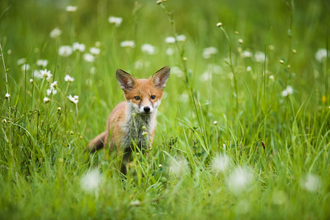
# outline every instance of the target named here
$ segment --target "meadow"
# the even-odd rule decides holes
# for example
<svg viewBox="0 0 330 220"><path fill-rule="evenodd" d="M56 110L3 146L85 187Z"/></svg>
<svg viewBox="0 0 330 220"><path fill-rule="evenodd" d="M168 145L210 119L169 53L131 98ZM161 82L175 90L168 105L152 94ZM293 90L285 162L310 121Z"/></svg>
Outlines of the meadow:
<svg viewBox="0 0 330 220"><path fill-rule="evenodd" d="M255 0L156 1L58 0L1 0L0 5L0 104L0 219L330 219L330 160L329 156L330 136L330 71L329 63L330 3L325 0L302 1L286 0L269 1ZM124 97L115 76L116 69L123 69L137 78L148 78L163 66L170 66L171 72L158 113L155 139L148 158L137 149L133 153L126 178L119 171L120 158L103 150L95 154L85 152L88 142L106 129L106 121L111 111Z"/></svg>

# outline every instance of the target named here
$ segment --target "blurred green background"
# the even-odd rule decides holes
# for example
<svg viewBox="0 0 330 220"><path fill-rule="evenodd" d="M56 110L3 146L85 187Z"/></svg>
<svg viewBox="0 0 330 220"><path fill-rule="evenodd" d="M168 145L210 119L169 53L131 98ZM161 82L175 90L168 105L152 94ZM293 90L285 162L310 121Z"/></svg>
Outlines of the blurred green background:
<svg viewBox="0 0 330 220"><path fill-rule="evenodd" d="M231 0L217 1L166 0L158 4L154 1L104 1L0 0L0 42L3 50L0 67L1 134L0 141L0 218L11 219L55 219L84 218L99 219L188 219L222 218L237 219L326 219L330 216L329 209L330 172L329 167L330 92L329 85L329 42L330 0L298 1ZM123 69L137 78L148 78L159 69L167 65L171 67L171 73L158 114L158 125L153 148L149 159L135 153L129 175L124 180L116 169L117 158L103 159L103 152L93 155L83 154L88 142L98 134L105 130L107 118L111 111L124 97L115 77L116 69ZM255 181L241 194L232 193L230 183L231 177L241 166ZM91 195L80 188L84 173L94 168L101 170L104 181ZM220 154L227 155L233 163L224 173L213 173L214 163ZM64 45L72 46L76 42L85 44L86 50L82 52L73 51L69 56L62 56L59 49ZM185 175L175 177L171 163L173 159L188 167ZM47 68L54 76L49 80L37 78L33 73ZM93 62L87 62L85 56L93 46L100 49ZM54 80L58 83L57 94L47 96L46 91ZM166 43L166 37L184 35L186 40ZM118 27L108 21L110 16L122 17L123 21ZM145 44L154 45L154 53L148 54L140 48ZM67 95L79 95L79 104L71 104ZM122 47L121 43L128 40L135 42L135 47ZM56 28L62 31L58 37L52 38L49 33ZM49 60L45 68L37 65L39 59ZM69 5L78 6L77 10L71 13L66 10ZM66 74L76 79L71 83L65 82ZM29 64L29 69L22 70L23 63ZM43 102L46 96L51 100L47 103ZM11 98L4 98L7 91ZM205 57L211 49L214 53ZM219 21L223 27L216 27ZM27 61L19 62L23 58Z"/></svg>

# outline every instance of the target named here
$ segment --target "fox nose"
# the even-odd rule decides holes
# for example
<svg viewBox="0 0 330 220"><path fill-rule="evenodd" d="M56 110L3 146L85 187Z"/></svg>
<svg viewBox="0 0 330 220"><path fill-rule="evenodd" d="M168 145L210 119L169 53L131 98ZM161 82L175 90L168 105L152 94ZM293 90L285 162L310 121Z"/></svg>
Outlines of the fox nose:
<svg viewBox="0 0 330 220"><path fill-rule="evenodd" d="M150 111L150 107L146 106L145 108L144 106L144 111L147 113L151 112Z"/></svg>

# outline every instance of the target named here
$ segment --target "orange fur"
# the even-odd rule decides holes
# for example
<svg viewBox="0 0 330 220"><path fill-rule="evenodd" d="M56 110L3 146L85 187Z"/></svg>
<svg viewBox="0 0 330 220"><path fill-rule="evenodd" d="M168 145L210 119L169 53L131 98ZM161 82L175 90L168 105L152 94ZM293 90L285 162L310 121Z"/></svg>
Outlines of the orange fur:
<svg viewBox="0 0 330 220"><path fill-rule="evenodd" d="M170 67L164 67L153 75L150 79L136 79L132 76L122 70L117 70L116 76L119 83L124 92L124 94L126 101L119 103L112 111L107 122L107 126L106 131L100 134L89 143L89 149L93 152L102 148L107 148L110 150L116 147L117 149L117 155L119 155L120 148L124 150L123 164L121 169L122 173L126 174L126 167L125 163L128 163L131 151L133 145L132 140L143 150L152 144L155 132L157 108L158 108L161 100L166 83L170 73Z"/></svg>

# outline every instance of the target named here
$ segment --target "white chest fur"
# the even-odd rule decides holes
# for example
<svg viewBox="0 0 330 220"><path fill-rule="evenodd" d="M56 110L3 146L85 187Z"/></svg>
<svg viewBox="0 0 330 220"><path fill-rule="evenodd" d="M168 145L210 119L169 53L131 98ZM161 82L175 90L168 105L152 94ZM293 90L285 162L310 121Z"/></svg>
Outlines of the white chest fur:
<svg viewBox="0 0 330 220"><path fill-rule="evenodd" d="M137 113L134 111L135 107L131 106L129 102L127 105L126 118L126 122L123 127L122 125L124 135L123 136L121 143L121 147L123 148L127 148L133 146L133 141L135 142L137 146L145 148L147 148L150 139L150 135L153 130L155 126L155 120L157 112L157 109L153 109L155 110L150 114L141 114Z"/></svg>

